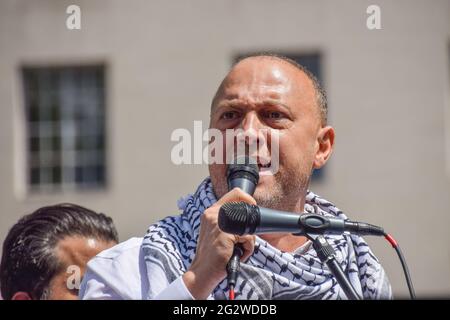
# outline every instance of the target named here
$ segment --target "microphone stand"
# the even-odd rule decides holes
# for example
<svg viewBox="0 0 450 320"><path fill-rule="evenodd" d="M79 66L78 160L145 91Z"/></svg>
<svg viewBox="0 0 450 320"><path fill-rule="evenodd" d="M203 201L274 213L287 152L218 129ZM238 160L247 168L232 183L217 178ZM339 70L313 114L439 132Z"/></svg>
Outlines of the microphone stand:
<svg viewBox="0 0 450 320"><path fill-rule="evenodd" d="M342 269L336 258L336 253L334 249L328 242L323 235L321 235L306 233L306 237L313 242L313 248L315 249L320 260L327 265L331 272L346 295L348 299L353 300L362 300L356 292L354 288Z"/></svg>

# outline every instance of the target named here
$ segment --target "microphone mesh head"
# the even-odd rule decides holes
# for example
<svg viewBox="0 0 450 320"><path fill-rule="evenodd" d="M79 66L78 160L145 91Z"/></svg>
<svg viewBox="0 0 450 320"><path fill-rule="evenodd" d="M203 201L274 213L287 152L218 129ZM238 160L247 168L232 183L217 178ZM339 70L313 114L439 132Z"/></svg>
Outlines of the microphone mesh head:
<svg viewBox="0 0 450 320"><path fill-rule="evenodd" d="M220 229L224 232L237 235L252 234L259 223L258 219L259 215L258 207L242 202L231 202L223 205L222 206L219 211L218 224Z"/></svg>

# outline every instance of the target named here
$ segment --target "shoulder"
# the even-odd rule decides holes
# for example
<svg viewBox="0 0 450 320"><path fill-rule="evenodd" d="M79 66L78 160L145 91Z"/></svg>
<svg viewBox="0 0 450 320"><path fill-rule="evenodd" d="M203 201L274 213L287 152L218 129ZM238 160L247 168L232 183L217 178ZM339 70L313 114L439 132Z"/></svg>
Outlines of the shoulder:
<svg viewBox="0 0 450 320"><path fill-rule="evenodd" d="M147 281L145 264L141 252L141 246L143 238L132 238L100 253L88 262L86 271L80 289L80 298L87 299L105 299L109 298L116 299L142 299L146 291L146 281Z"/></svg>
<svg viewBox="0 0 450 320"><path fill-rule="evenodd" d="M127 258L134 255L138 254L143 238L134 237L126 241L120 243L108 249L101 252L90 261L97 259L101 259L112 260L120 259L125 257Z"/></svg>

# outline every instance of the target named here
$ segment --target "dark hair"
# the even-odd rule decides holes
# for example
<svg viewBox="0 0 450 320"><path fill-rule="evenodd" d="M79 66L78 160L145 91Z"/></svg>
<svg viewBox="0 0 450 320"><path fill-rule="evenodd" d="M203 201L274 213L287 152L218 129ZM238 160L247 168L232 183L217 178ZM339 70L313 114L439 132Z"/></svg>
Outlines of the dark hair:
<svg viewBox="0 0 450 320"><path fill-rule="evenodd" d="M51 280L60 270L62 266L54 250L59 241L69 236L75 236L90 237L108 242L118 242L118 235L111 218L101 213L98 213L74 204L58 204L58 205L43 207L28 215L23 216L10 230L3 244L2 260L0 266L0 279L1 293L4 299L11 299L16 292L23 291L29 293L34 300L44 298Z"/></svg>
<svg viewBox="0 0 450 320"><path fill-rule="evenodd" d="M285 62L293 66L304 73L312 82L313 86L315 90L316 99L316 103L319 109L321 123L324 127L327 124L328 104L325 90L323 88L318 80L312 72L305 67L294 60L289 58L285 56L274 53L268 52L262 52L246 55L240 58L233 65L231 69L240 62L245 59L250 58L268 58L277 59ZM221 84L215 95L213 99L212 104L213 105L222 86Z"/></svg>

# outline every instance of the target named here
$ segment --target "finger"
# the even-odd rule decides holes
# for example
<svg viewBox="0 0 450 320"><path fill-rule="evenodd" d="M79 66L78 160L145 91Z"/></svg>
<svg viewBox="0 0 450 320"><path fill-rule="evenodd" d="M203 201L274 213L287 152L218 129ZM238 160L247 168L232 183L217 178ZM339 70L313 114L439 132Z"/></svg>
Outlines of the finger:
<svg viewBox="0 0 450 320"><path fill-rule="evenodd" d="M248 236L244 236L238 237L238 242L242 247L244 251L242 258L241 256L241 261L245 261L246 260L250 257L254 250L256 237L253 235L246 235Z"/></svg>
<svg viewBox="0 0 450 320"><path fill-rule="evenodd" d="M256 200L250 195L246 193L239 188L236 187L227 193L221 198L217 201L216 206L221 206L226 203L235 201L236 202L245 202L251 204L256 205Z"/></svg>

